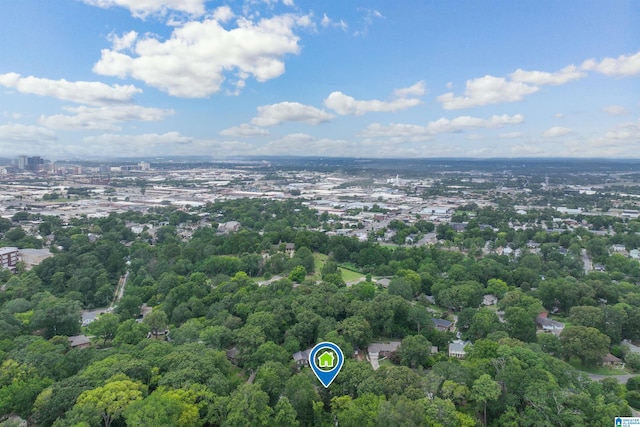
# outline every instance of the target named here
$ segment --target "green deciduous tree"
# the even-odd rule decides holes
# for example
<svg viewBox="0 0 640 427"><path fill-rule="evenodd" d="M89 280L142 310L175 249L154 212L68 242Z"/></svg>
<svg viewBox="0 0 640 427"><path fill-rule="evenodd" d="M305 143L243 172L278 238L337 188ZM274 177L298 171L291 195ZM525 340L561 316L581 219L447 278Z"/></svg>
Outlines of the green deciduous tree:
<svg viewBox="0 0 640 427"><path fill-rule="evenodd" d="M406 366L411 367L427 367L432 345L423 335L412 335L403 339L399 350L401 363Z"/></svg>
<svg viewBox="0 0 640 427"><path fill-rule="evenodd" d="M44 329L44 337L50 338L56 335L64 335L71 336L80 333L80 323L81 319L80 304L78 301L74 301L63 298L59 298L49 295L40 300L35 310L31 320L31 324L34 329Z"/></svg>
<svg viewBox="0 0 640 427"><path fill-rule="evenodd" d="M267 427L271 425L273 410L268 404L269 400L269 396L257 385L253 384L244 384L239 387L231 394L227 407L227 417L224 426L231 427Z"/></svg>
<svg viewBox="0 0 640 427"><path fill-rule="evenodd" d="M97 337L103 339L105 345L107 340L112 340L115 336L118 330L119 323L119 319L118 315L111 313L105 313L96 318L89 326L89 331Z"/></svg>
<svg viewBox="0 0 640 427"><path fill-rule="evenodd" d="M569 359L575 357L579 359L584 366L592 367L597 366L600 362L602 357L606 355L609 349L610 339L596 329L591 327L577 326L569 326L564 328L560 336L560 340L565 359Z"/></svg>
<svg viewBox="0 0 640 427"><path fill-rule="evenodd" d="M110 427L113 421L121 417L124 410L135 401L142 399L146 391L146 386L138 382L132 381L124 375L118 375L113 377L103 386L83 392L78 398L76 406L84 407L97 412L101 415L105 427Z"/></svg>
<svg viewBox="0 0 640 427"><path fill-rule="evenodd" d="M474 381L471 391L471 398L482 405L483 409L483 424L487 426L487 402L497 400L501 393L500 385L487 374L482 374L479 378Z"/></svg>
<svg viewBox="0 0 640 427"><path fill-rule="evenodd" d="M144 318L143 323L148 326L152 334L156 337L167 328L168 324L168 320L167 315L163 310L159 309L155 309Z"/></svg>
<svg viewBox="0 0 640 427"><path fill-rule="evenodd" d="M307 273L306 269L303 266L299 265L295 267L294 267L289 274L288 278L292 281L298 283L302 283L305 278Z"/></svg>

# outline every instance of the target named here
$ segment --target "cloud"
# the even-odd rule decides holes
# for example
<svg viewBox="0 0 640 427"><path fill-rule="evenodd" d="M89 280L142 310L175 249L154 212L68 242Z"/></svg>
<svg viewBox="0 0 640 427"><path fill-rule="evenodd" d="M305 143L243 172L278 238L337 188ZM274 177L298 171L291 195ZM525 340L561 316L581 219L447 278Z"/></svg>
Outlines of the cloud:
<svg viewBox="0 0 640 427"><path fill-rule="evenodd" d="M520 113L512 116L504 115L495 115L488 119L479 118L467 116L462 116L451 119L442 118L431 122L425 126L421 126L408 124L391 124L386 126L376 123L370 125L360 133L360 136L367 138L390 138L392 142L398 143L407 141L414 142L425 141L430 139L439 134L461 132L468 129L483 128L499 128L509 125L519 124L524 122L524 118Z"/></svg>
<svg viewBox="0 0 640 427"><path fill-rule="evenodd" d="M624 141L633 142L637 143L638 140L640 140L640 120L636 122L630 122L621 124L608 131L605 135L605 138L610 145L615 142Z"/></svg>
<svg viewBox="0 0 640 427"><path fill-rule="evenodd" d="M394 92L394 96L398 98L403 98L419 96L423 96L426 92L425 81L420 81L409 87L405 88L397 89Z"/></svg>
<svg viewBox="0 0 640 427"><path fill-rule="evenodd" d="M518 69L513 73L510 76L511 81L531 84L539 86L542 85L562 85L572 81L580 79L587 75L572 64L555 73L539 71L527 71L520 69Z"/></svg>
<svg viewBox="0 0 640 427"><path fill-rule="evenodd" d="M323 18L321 19L320 24L323 28L332 27L336 27L341 29L345 32L348 28L348 24L343 20L338 21L334 21L330 18L326 14L323 14Z"/></svg>
<svg viewBox="0 0 640 427"><path fill-rule="evenodd" d="M151 108L134 105L126 105L124 106L114 106L92 107L85 106L73 107L64 107L63 109L72 114L68 115L61 114L49 116L41 116L38 122L42 125L52 129L69 130L79 130L83 129L96 130L121 130L117 123L135 121L158 121L163 120L166 116L174 114L173 110L167 110L156 108Z"/></svg>
<svg viewBox="0 0 640 427"><path fill-rule="evenodd" d="M343 156L353 156L362 155L361 149L357 143L342 140L338 140L323 138L316 138L310 135L302 133L295 133L283 137L277 140L272 141L267 144L256 149L255 153L262 155L288 155L309 156L307 155L336 157Z"/></svg>
<svg viewBox="0 0 640 427"><path fill-rule="evenodd" d="M132 85L117 85L110 86L100 82L93 82L81 81L71 82L63 79L59 80L53 80L31 76L27 77L22 77L16 73L7 73L5 74L0 74L0 85L15 89L20 93L54 97L62 100L91 105L104 105L116 103L127 103L131 102L134 95L143 91Z"/></svg>
<svg viewBox="0 0 640 427"><path fill-rule="evenodd" d="M103 8L118 7L122 7L128 9L134 17L145 18L151 14L166 14L169 10L186 13L193 16L202 16L205 12L205 4L207 0L81 0L87 4Z"/></svg>
<svg viewBox="0 0 640 427"><path fill-rule="evenodd" d="M107 144L129 144L153 146L159 144L180 144L182 145L191 143L193 138L183 135L178 132L168 132L163 134L151 133L147 134L133 135L111 134L105 134L97 136L89 136L83 138L83 142L87 143L100 145Z"/></svg>
<svg viewBox="0 0 640 427"><path fill-rule="evenodd" d="M57 137L55 133L49 129L30 125L25 125L14 123L10 123L8 124L0 125L0 141L5 142L30 142L53 141L57 140Z"/></svg>
<svg viewBox="0 0 640 427"><path fill-rule="evenodd" d="M365 8L359 8L359 12L360 11L364 12L364 15L362 19L362 28L354 32L354 36L361 36L363 37L367 35L369 29L374 22L379 19L383 19L384 17L378 10Z"/></svg>
<svg viewBox="0 0 640 427"><path fill-rule="evenodd" d="M293 33L294 28L305 25L304 16L288 14L254 22L244 18L237 19L235 28L226 29L213 17L181 24L174 29L169 39L162 41L150 35L136 41L131 47L133 53L129 55L118 50L123 43L114 44L113 49L102 49L101 58L92 69L99 74L124 78L129 76L175 96L191 98L205 97L219 91L227 74L234 73L237 80L242 82L252 75L260 83L283 75L285 68L283 58L289 54L299 54L299 37ZM218 14L218 19L228 18L223 14Z"/></svg>
<svg viewBox="0 0 640 427"><path fill-rule="evenodd" d="M333 115L314 107L294 102L282 102L277 104L267 105L258 107L258 116L252 119L251 123L258 126L273 126L285 122L301 122L313 125L317 125L328 121L332 119Z"/></svg>
<svg viewBox="0 0 640 427"><path fill-rule="evenodd" d="M468 116L461 116L450 120L443 118L428 124L427 129L433 134L459 132L465 129L474 128L499 128L506 125L519 124L524 122L524 118L520 113L512 116L505 115L494 115L489 119L485 119Z"/></svg>
<svg viewBox="0 0 640 427"><path fill-rule="evenodd" d="M433 138L433 134L424 126L409 124L404 124L392 123L389 125L385 126L378 123L373 123L363 130L359 135L359 136L367 138L386 138L393 143L399 143L407 141L415 142L426 141Z"/></svg>
<svg viewBox="0 0 640 427"><path fill-rule="evenodd" d="M505 102L513 102L520 101L527 95L537 92L540 88L520 82L507 81L505 78L486 75L486 76L467 81L464 96L456 96L451 92L440 95L437 99L442 105L444 109L449 110L469 108Z"/></svg>
<svg viewBox="0 0 640 427"><path fill-rule="evenodd" d="M630 55L621 55L617 58L606 58L599 62L594 59L585 60L580 69L598 72L611 77L623 77L634 76L640 74L640 52Z"/></svg>
<svg viewBox="0 0 640 427"><path fill-rule="evenodd" d="M573 133L573 130L569 128L558 126L554 126L543 133L543 137L546 138L552 138L564 136L569 135Z"/></svg>
<svg viewBox="0 0 640 427"><path fill-rule="evenodd" d="M220 135L232 137L244 137L242 138L254 137L269 136L269 131L265 129L247 124L241 124L240 126L232 127L221 131Z"/></svg>
<svg viewBox="0 0 640 427"><path fill-rule="evenodd" d="M334 91L324 101L324 105L342 115L351 115L360 116L368 112L394 112L407 109L421 104L420 100L416 98L401 98L390 101L370 100L357 100L339 91ZM415 85L410 88L400 90L408 90L417 91L414 87Z"/></svg>
<svg viewBox="0 0 640 427"><path fill-rule="evenodd" d="M508 132L506 133L500 133L498 136L499 138L504 139L514 139L523 137L525 135L521 132Z"/></svg>
<svg viewBox="0 0 640 427"><path fill-rule="evenodd" d="M255 152L256 146L242 142L232 141L220 141L209 139L199 139L184 135L178 132L169 132L165 133L152 133L132 135L114 134L107 134L85 137L81 146L66 150L75 155L106 156L113 156L115 152L119 157L132 156L148 156L150 152L166 156L179 156L187 154L192 155L211 155L217 158L223 158L235 155L247 155Z"/></svg>
<svg viewBox="0 0 640 427"><path fill-rule="evenodd" d="M608 114L612 116L620 116L629 114L625 107L621 106L613 105L612 106L608 106L604 108L604 111Z"/></svg>

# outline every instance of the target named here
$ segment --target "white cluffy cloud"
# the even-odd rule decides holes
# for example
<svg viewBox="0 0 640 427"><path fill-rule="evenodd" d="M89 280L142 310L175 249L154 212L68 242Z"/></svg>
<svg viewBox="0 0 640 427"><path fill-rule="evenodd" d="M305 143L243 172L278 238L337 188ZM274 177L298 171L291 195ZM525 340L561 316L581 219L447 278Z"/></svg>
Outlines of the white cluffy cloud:
<svg viewBox="0 0 640 427"><path fill-rule="evenodd" d="M615 105L611 105L604 108L604 111L608 114L612 116L620 116L628 114L628 112L626 108L622 106Z"/></svg>
<svg viewBox="0 0 640 427"><path fill-rule="evenodd" d="M394 96L398 98L405 98L415 96L422 96L426 93L425 81L420 81L409 87L397 89L394 92Z"/></svg>
<svg viewBox="0 0 640 427"><path fill-rule="evenodd" d="M548 138L552 138L564 136L569 135L573 133L573 130L569 128L558 126L554 126L543 133L543 137Z"/></svg>
<svg viewBox="0 0 640 427"><path fill-rule="evenodd" d="M592 59L583 62L582 66L569 65L556 72L530 71L518 69L506 78L487 75L467 81L463 96L457 96L452 92L445 93L437 98L444 108L450 110L476 107L499 103L521 101L525 96L537 92L543 85L562 85L583 78L587 75L586 71L594 71L609 76L620 77L640 75L640 52L630 55L622 55L617 58L606 58L600 61Z"/></svg>
<svg viewBox="0 0 640 427"><path fill-rule="evenodd" d="M324 105L342 115L351 115L360 116L369 112L394 112L407 109L421 104L420 100L413 97L425 95L425 85L422 80L407 88L396 89L394 92L396 98L390 101L372 100L358 100L339 91L332 92L324 101Z"/></svg>
<svg viewBox="0 0 640 427"><path fill-rule="evenodd" d="M488 75L467 81L464 96L455 96L453 92L448 92L436 98L446 110L463 109L505 102L513 102L520 101L527 95L537 92L539 88L535 86L531 86L522 82L513 81L509 81L502 77L498 77Z"/></svg>
<svg viewBox="0 0 640 427"><path fill-rule="evenodd" d="M605 135L606 140L608 140L610 145L614 141L624 141L631 142L637 144L637 141L640 140L640 120L634 122L623 123L618 125L614 128L608 131Z"/></svg>
<svg viewBox="0 0 640 427"><path fill-rule="evenodd" d="M28 142L51 141L55 141L57 138L54 132L48 129L30 125L25 125L14 123L7 123L9 124L0 125L0 142Z"/></svg>
<svg viewBox="0 0 640 427"><path fill-rule="evenodd" d="M506 115L495 115L488 119L466 116L462 116L451 119L442 118L438 120L430 122L425 126L406 124L391 124L387 126L375 123L368 126L360 135L367 138L378 138L382 137L391 138L398 142L402 142L408 140L414 142L427 140L439 134L444 133L462 132L467 129L482 128L500 128L506 125L520 124L524 122L524 117L520 114L510 116Z"/></svg>
<svg viewBox="0 0 640 427"><path fill-rule="evenodd" d="M262 106L258 107L258 116L252 119L251 123L257 126L273 126L285 122L301 122L313 125L317 125L331 120L333 116L323 110L310 106L295 102L282 102L275 104Z"/></svg>
<svg viewBox="0 0 640 427"><path fill-rule="evenodd" d="M169 39L160 40L154 36L134 37L130 33L114 40L112 49L102 49L101 58L93 67L95 73L123 78L130 76L175 96L196 98L208 96L219 91L228 73L233 73L236 80L235 87L242 87L246 79L251 76L261 82L278 77L285 72L284 57L289 54L299 54L299 37L293 32L294 28L308 25L309 17L287 14L254 22L245 18L238 18L235 28L227 29L220 24L231 16L228 8L224 7L214 12L212 17L203 20L184 23L174 29ZM132 49L130 54L123 52L123 47Z"/></svg>
<svg viewBox="0 0 640 427"><path fill-rule="evenodd" d="M554 73L539 71L527 71L519 69L510 75L511 80L514 82L519 82L531 84L539 86L542 85L562 85L572 81L580 79L587 75L572 64Z"/></svg>
<svg viewBox="0 0 640 427"><path fill-rule="evenodd" d="M255 126L248 124L242 124L242 125L234 127L229 128L221 131L220 135L231 137L241 137L245 138L252 137L269 136L269 131L265 129Z"/></svg>
<svg viewBox="0 0 640 427"><path fill-rule="evenodd" d="M42 116L39 120L40 124L52 129L69 130L80 130L84 129L97 130L120 130L121 128L117 123L132 121L158 121L163 120L166 116L174 114L173 110L165 110L157 108L151 108L134 105L127 105L123 106L113 106L91 107L86 106L72 107L63 107L63 109L72 115L59 114L50 116Z"/></svg>
<svg viewBox="0 0 640 427"><path fill-rule="evenodd" d="M311 155L334 156L353 156L360 151L357 143L343 140L337 140L325 138L316 138L310 135L302 133L296 133L287 135L277 140L272 141L265 145L260 147L256 147L254 153L261 155L293 155L306 156Z"/></svg>
<svg viewBox="0 0 640 427"><path fill-rule="evenodd" d="M150 14L159 13L163 14L170 10L189 14L195 16L202 16L205 12L205 4L207 0L82 0L87 4L103 8L118 7L122 7L127 9L131 12L133 16L140 18L144 18Z"/></svg>
<svg viewBox="0 0 640 427"><path fill-rule="evenodd" d="M132 85L117 85L110 86L100 82L95 82L79 81L71 82L63 79L59 80L53 80L31 76L23 77L16 73L7 73L5 74L0 74L0 85L17 90L20 93L54 97L61 100L97 106L118 103L127 103L131 102L134 95L143 91Z"/></svg>
<svg viewBox="0 0 640 427"><path fill-rule="evenodd" d="M639 75L640 73L640 52L630 55L622 55L617 58L606 58L599 62L593 59L589 59L582 64L581 69L586 70L593 71L614 77L623 77Z"/></svg>

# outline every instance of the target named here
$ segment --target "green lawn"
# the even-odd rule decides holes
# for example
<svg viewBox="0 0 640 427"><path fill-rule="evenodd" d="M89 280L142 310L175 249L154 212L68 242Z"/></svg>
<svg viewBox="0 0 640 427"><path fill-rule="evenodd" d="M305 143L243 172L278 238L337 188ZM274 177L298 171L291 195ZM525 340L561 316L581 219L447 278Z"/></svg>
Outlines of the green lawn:
<svg viewBox="0 0 640 427"><path fill-rule="evenodd" d="M315 273L309 277L315 280L321 280L321 270L328 258L328 256L324 254L318 253L313 253L314 261ZM339 267L344 281L348 282L362 279L367 276L363 274L340 267Z"/></svg>
<svg viewBox="0 0 640 427"><path fill-rule="evenodd" d="M586 372L591 374L600 375L606 375L604 376L611 375L609 376L618 375L623 375L631 373L626 369L617 369L598 367L590 368L584 367L576 363L570 363L571 366L580 371Z"/></svg>
<svg viewBox="0 0 640 427"><path fill-rule="evenodd" d="M340 268L341 274L342 272L342 277L345 282L356 281L354 280L359 280L366 277L366 275L356 272L342 268Z"/></svg>

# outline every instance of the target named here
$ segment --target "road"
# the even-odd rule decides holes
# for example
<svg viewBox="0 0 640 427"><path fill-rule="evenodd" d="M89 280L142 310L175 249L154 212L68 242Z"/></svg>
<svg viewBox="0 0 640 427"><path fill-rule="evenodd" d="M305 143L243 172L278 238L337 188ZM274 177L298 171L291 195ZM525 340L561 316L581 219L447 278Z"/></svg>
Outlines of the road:
<svg viewBox="0 0 640 427"><path fill-rule="evenodd" d="M581 253L582 255L582 261L584 265L584 269L585 275L589 274L593 269L592 262L590 258L587 253L586 249L582 249Z"/></svg>
<svg viewBox="0 0 640 427"><path fill-rule="evenodd" d="M114 296L114 299L110 306L111 307L115 307L124 294L124 292L128 278L129 272L127 271L124 276L121 277L116 288Z"/></svg>
<svg viewBox="0 0 640 427"><path fill-rule="evenodd" d="M106 312L110 312L114 309L118 302L123 296L128 278L129 272L127 271L124 276L120 278L117 286L114 293L114 299L108 307L98 308L91 310L84 310L81 312L82 318L82 325L86 326L95 320L97 316Z"/></svg>
<svg viewBox="0 0 640 427"><path fill-rule="evenodd" d="M595 381L599 381L604 379L607 378L613 378L617 379L620 384L626 384L629 378L636 376L637 375L624 374L626 375L604 375L588 374L589 378Z"/></svg>

